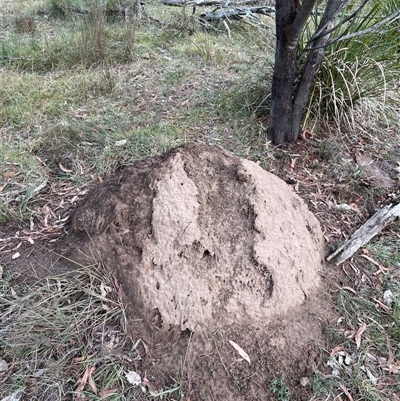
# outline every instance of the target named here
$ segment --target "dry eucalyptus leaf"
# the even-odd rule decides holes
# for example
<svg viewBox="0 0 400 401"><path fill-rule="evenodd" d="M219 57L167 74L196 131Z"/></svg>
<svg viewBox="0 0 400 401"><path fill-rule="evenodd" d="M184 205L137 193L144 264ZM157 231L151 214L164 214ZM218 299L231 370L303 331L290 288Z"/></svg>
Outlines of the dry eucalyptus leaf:
<svg viewBox="0 0 400 401"><path fill-rule="evenodd" d="M367 326L365 322L364 321L357 331L355 335L355 340L357 349L359 349L361 344L361 337L365 330Z"/></svg>
<svg viewBox="0 0 400 401"><path fill-rule="evenodd" d="M62 171L66 173L72 173L72 170L66 168L60 163L59 162L59 166Z"/></svg>
<svg viewBox="0 0 400 401"><path fill-rule="evenodd" d="M244 358L250 365L250 359L248 354L237 344L234 341L230 340L229 341L229 342L232 346L239 354L242 358Z"/></svg>

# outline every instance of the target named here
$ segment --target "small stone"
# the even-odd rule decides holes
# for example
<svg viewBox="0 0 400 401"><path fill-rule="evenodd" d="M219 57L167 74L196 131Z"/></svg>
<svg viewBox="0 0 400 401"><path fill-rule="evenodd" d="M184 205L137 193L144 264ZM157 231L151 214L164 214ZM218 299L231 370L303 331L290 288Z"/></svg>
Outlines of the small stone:
<svg viewBox="0 0 400 401"><path fill-rule="evenodd" d="M0 372L3 372L8 370L8 363L4 360L0 360Z"/></svg>
<svg viewBox="0 0 400 401"><path fill-rule="evenodd" d="M137 386L141 384L142 380L140 375L134 371L130 371L127 373L125 373L126 378L128 382L134 386Z"/></svg>
<svg viewBox="0 0 400 401"><path fill-rule="evenodd" d="M308 377L302 377L300 380L300 382L301 386L305 387L310 385L310 381Z"/></svg>
<svg viewBox="0 0 400 401"><path fill-rule="evenodd" d="M118 147L124 146L127 142L127 140L125 139L121 140L115 142L115 146Z"/></svg>
<svg viewBox="0 0 400 401"><path fill-rule="evenodd" d="M348 355L347 354L344 360L345 365L349 366L350 365L354 363L353 359Z"/></svg>
<svg viewBox="0 0 400 401"><path fill-rule="evenodd" d="M391 290L389 289L390 290L386 290L383 295L383 302L389 307L391 307L394 301L395 301L395 297Z"/></svg>

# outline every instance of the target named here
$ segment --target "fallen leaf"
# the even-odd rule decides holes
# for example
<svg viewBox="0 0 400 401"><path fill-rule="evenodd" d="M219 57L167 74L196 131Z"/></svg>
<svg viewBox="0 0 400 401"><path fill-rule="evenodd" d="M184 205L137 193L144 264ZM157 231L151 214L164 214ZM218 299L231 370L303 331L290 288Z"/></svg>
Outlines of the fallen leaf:
<svg viewBox="0 0 400 401"><path fill-rule="evenodd" d="M90 374L88 379L88 383L91 388L96 395L98 391L93 378L92 375L92 374ZM92 372L93 373L94 369L94 367Z"/></svg>
<svg viewBox="0 0 400 401"><path fill-rule="evenodd" d="M365 368L365 370L369 379L374 386L377 385L378 381L378 378L373 375L368 368Z"/></svg>
<svg viewBox="0 0 400 401"><path fill-rule="evenodd" d="M148 389L150 393L157 393L156 389L155 388L150 382L148 379L147 379L146 374L142 381L142 384L146 386Z"/></svg>
<svg viewBox="0 0 400 401"><path fill-rule="evenodd" d="M237 344L234 341L230 340L229 341L229 342L234 349L238 352L240 356L244 359L250 364L250 359L248 354Z"/></svg>
<svg viewBox="0 0 400 401"><path fill-rule="evenodd" d="M372 300L376 302L376 305L375 305L377 308L380 307L386 311L390 311L390 308L389 307L379 300L375 298L372 298Z"/></svg>
<svg viewBox="0 0 400 401"><path fill-rule="evenodd" d="M388 358L387 360L388 364L392 364L394 359L392 350L391 346L390 339L389 337L386 338L387 342L388 354Z"/></svg>
<svg viewBox="0 0 400 401"><path fill-rule="evenodd" d="M12 250L16 250L20 248L22 246L22 242L20 242L17 246L12 249Z"/></svg>
<svg viewBox="0 0 400 401"><path fill-rule="evenodd" d="M140 339L141 342L144 348L146 356L147 355L149 355L149 348L146 343L142 340Z"/></svg>
<svg viewBox="0 0 400 401"><path fill-rule="evenodd" d="M293 171L295 167L296 163L296 162L298 158L297 157L293 159L292 160L290 165L290 169Z"/></svg>
<svg viewBox="0 0 400 401"><path fill-rule="evenodd" d="M70 170L66 168L60 163L59 162L59 166L62 171L66 173L72 173L72 170Z"/></svg>
<svg viewBox="0 0 400 401"><path fill-rule="evenodd" d="M12 177L16 174L16 172L8 171L10 172L6 172L2 174L3 178L8 179Z"/></svg>
<svg viewBox="0 0 400 401"><path fill-rule="evenodd" d="M0 187L0 192L1 192L5 189L8 184L8 182L7 182L1 186Z"/></svg>
<svg viewBox="0 0 400 401"><path fill-rule="evenodd" d="M114 389L104 390L100 392L99 391L99 396L100 398L104 398L117 393L118 391L118 389L116 388L112 388Z"/></svg>
<svg viewBox="0 0 400 401"><path fill-rule="evenodd" d="M332 357L334 357L338 352L343 351L344 351L344 347L340 345L335 347L331 350L330 355Z"/></svg>
<svg viewBox="0 0 400 401"><path fill-rule="evenodd" d="M85 372L81 379L78 379L77 383L78 387L77 386L76 392L78 393L77 396L80 396L79 392L80 393L81 393L85 387L88 381L95 369L95 367L88 367Z"/></svg>
<svg viewBox="0 0 400 401"><path fill-rule="evenodd" d="M383 267L381 264L371 257L366 255L362 255L360 256L366 259L376 266L379 270L373 274L383 273L386 273L393 269Z"/></svg>
<svg viewBox="0 0 400 401"><path fill-rule="evenodd" d="M38 193L43 189L45 188L47 184L47 180L45 180L35 188L33 189L32 193L32 197Z"/></svg>
<svg viewBox="0 0 400 401"><path fill-rule="evenodd" d="M367 326L365 322L364 321L357 331L355 335L356 348L359 349L361 345L361 337L365 330Z"/></svg>
<svg viewBox="0 0 400 401"><path fill-rule="evenodd" d="M345 338L349 339L353 338L356 333L356 331L354 330L345 330L344 333L343 332Z"/></svg>
<svg viewBox="0 0 400 401"><path fill-rule="evenodd" d="M300 135L300 138L305 141L307 141L308 140L307 135L307 134L310 135L310 140L314 135L315 134L311 131L307 130L303 130Z"/></svg>
<svg viewBox="0 0 400 401"><path fill-rule="evenodd" d="M347 290L355 294L356 296L357 294L357 292L353 289L352 288L347 286L342 286L344 287L340 287L340 289L345 290Z"/></svg>
<svg viewBox="0 0 400 401"><path fill-rule="evenodd" d="M354 401L354 400L349 391L341 384L340 385L339 383L340 387L349 400L350 401Z"/></svg>

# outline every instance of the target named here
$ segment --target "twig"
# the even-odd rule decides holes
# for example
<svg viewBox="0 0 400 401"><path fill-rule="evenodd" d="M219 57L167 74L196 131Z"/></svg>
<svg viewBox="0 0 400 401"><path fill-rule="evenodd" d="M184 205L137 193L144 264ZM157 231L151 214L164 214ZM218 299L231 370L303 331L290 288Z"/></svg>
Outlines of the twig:
<svg viewBox="0 0 400 401"><path fill-rule="evenodd" d="M396 206L388 205L380 210L363 225L340 247L333 253L326 258L329 261L336 257L336 265L338 266L353 255L361 247L366 244L375 236L381 232L384 228L398 217L400 216L400 204L394 205Z"/></svg>

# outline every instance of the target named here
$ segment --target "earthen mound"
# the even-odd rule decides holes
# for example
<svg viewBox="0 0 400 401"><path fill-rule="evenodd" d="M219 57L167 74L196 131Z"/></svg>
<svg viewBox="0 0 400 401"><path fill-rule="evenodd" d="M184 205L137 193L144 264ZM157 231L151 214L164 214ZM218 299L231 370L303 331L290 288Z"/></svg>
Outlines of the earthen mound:
<svg viewBox="0 0 400 401"><path fill-rule="evenodd" d="M235 323L259 326L275 316L282 316L302 304L320 285L319 273L323 257L323 236L318 222L302 201L284 181L265 171L255 163L234 156L215 148L191 143L175 149L163 156L147 159L121 171L91 191L72 218L71 234L81 239L73 254L75 258L90 257L99 258L114 270L137 314L163 331L173 327L194 332L204 328L216 329Z"/></svg>

